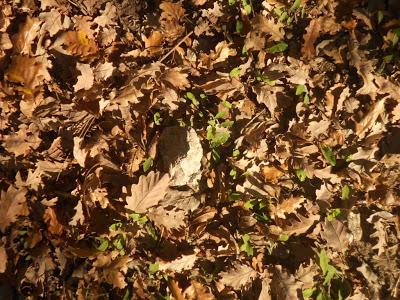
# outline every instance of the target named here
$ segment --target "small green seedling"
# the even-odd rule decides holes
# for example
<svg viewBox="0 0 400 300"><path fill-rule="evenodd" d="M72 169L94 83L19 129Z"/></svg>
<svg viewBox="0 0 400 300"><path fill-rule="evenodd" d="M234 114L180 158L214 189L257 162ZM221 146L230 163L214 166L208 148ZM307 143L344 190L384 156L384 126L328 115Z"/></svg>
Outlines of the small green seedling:
<svg viewBox="0 0 400 300"><path fill-rule="evenodd" d="M336 159L334 154L332 148L331 148L327 146L322 145L321 147L322 153L324 157L331 166L336 166Z"/></svg>
<svg viewBox="0 0 400 300"><path fill-rule="evenodd" d="M344 200L348 200L350 198L351 190L349 186L350 185L345 184L342 188L341 199Z"/></svg>
<svg viewBox="0 0 400 300"><path fill-rule="evenodd" d="M309 104L310 103L310 99L308 93L307 87L305 85L299 84L296 89L296 95L302 97L305 104Z"/></svg>
<svg viewBox="0 0 400 300"><path fill-rule="evenodd" d="M282 41L264 50L268 53L279 53L283 52L288 48L288 44L287 43Z"/></svg>
<svg viewBox="0 0 400 300"><path fill-rule="evenodd" d="M298 169L295 171L297 178L301 181L299 182L304 182L307 178L308 177L304 169Z"/></svg>
<svg viewBox="0 0 400 300"><path fill-rule="evenodd" d="M340 208L332 208L334 209L329 209L328 212L327 219L329 222L334 221L332 220L338 217L338 216L342 214L342 212Z"/></svg>
<svg viewBox="0 0 400 300"><path fill-rule="evenodd" d="M240 248L240 250L246 252L247 255L249 256L253 256L254 252L250 242L250 236L247 234L246 234L242 236L243 243Z"/></svg>
<svg viewBox="0 0 400 300"><path fill-rule="evenodd" d="M143 164L143 171L146 173L153 165L154 161L152 157L148 157L150 158L147 158Z"/></svg>

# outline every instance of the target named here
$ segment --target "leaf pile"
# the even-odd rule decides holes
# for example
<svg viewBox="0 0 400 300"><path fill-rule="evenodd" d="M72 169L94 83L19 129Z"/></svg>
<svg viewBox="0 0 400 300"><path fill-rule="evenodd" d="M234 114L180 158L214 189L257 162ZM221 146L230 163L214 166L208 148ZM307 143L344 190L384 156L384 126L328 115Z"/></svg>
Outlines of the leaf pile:
<svg viewBox="0 0 400 300"><path fill-rule="evenodd" d="M399 40L400 36L399 1L307 1L192 0L188 1L68 0L14 1L0 0L0 277L2 298L123 299L400 299L399 223L400 177L400 97Z"/></svg>

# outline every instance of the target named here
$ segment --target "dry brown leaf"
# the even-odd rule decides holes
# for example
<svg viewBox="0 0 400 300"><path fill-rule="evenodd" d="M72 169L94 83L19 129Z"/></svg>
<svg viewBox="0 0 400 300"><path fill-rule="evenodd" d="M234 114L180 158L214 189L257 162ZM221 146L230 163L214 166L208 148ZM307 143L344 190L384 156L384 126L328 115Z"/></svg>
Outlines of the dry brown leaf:
<svg viewBox="0 0 400 300"><path fill-rule="evenodd" d="M112 62L104 62L104 63L97 65L94 71L94 75L96 79L96 81L100 81L105 80L112 76L113 73L115 69Z"/></svg>
<svg viewBox="0 0 400 300"><path fill-rule="evenodd" d="M126 208L139 213L146 213L148 209L158 204L160 200L164 197L167 191L169 184L169 175L165 174L160 177L160 173L156 173L152 171L145 175L140 176L138 184L131 186L131 196L127 196L126 199L127 205L125 205Z"/></svg>
<svg viewBox="0 0 400 300"><path fill-rule="evenodd" d="M62 17L58 10L57 10L53 8L51 11L47 12L43 12L39 15L39 19L43 21L43 25L41 27L41 33L48 32L50 36L51 37L55 36L58 32L63 30L64 28L61 18Z"/></svg>
<svg viewBox="0 0 400 300"><path fill-rule="evenodd" d="M78 76L78 80L77 83L73 86L75 91L75 92L80 90L83 89L88 90L93 86L94 80L94 76L93 71L89 64L85 64L77 63L77 68L81 73L82 74Z"/></svg>
<svg viewBox="0 0 400 300"><path fill-rule="evenodd" d="M185 299L190 300L213 300L217 298L211 293L207 287L197 281L193 280L192 280L190 285L184 292Z"/></svg>
<svg viewBox="0 0 400 300"><path fill-rule="evenodd" d="M0 197L0 230L4 233L8 226L12 223L16 221L19 216L27 216L29 213L28 207L26 201L26 196L27 190L23 188L18 189L14 188L11 184L6 191L1 190Z"/></svg>
<svg viewBox="0 0 400 300"><path fill-rule="evenodd" d="M159 262L159 270L162 271L170 271L178 273L180 273L185 270L189 270L193 269L194 265L198 258L196 254L192 254L190 255L182 255L182 257L181 257L169 262Z"/></svg>
<svg viewBox="0 0 400 300"><path fill-rule="evenodd" d="M360 122L356 124L356 133L361 137L365 136L366 131L370 129L374 125L378 118L385 110L385 99L382 99L377 102L373 104L369 111Z"/></svg>
<svg viewBox="0 0 400 300"><path fill-rule="evenodd" d="M33 150L37 149L40 145L42 140L40 139L39 134L40 133L36 125L32 124L29 127L25 124L21 124L18 132L3 137L3 141L2 145L8 152L17 156L22 156L20 155L26 156L30 154Z"/></svg>
<svg viewBox="0 0 400 300"><path fill-rule="evenodd" d="M264 180L268 181L274 184L278 183L279 180L284 174L285 173L273 166L263 166L261 170L261 173L264 178Z"/></svg>
<svg viewBox="0 0 400 300"><path fill-rule="evenodd" d="M117 10L115 6L110 2L107 2L105 7L104 9L99 16L95 18L93 22L97 24L101 27L111 26L112 25L117 25L116 20L118 17Z"/></svg>
<svg viewBox="0 0 400 300"><path fill-rule="evenodd" d="M162 51L162 45L164 36L162 32L158 31L153 31L150 35L149 37L142 35L142 41L143 39L145 45L145 49L140 54L140 56L149 57L153 57L160 54Z"/></svg>
<svg viewBox="0 0 400 300"><path fill-rule="evenodd" d="M49 232L56 235L60 235L63 233L64 229L63 225L59 222L55 209L54 209L51 207L47 207L47 208L44 213L43 218L45 222L47 225Z"/></svg>
<svg viewBox="0 0 400 300"><path fill-rule="evenodd" d="M289 214L296 213L297 209L299 209L305 200L303 197L291 197L289 198L284 200L280 203L279 203L275 206L271 206L271 215L282 219L286 219L286 215Z"/></svg>
<svg viewBox="0 0 400 300"><path fill-rule="evenodd" d="M190 83L188 79L187 80L188 74L183 73L181 69L179 68L170 68L172 69L167 69L164 73L161 78L166 81L168 82L174 87L181 89L189 88L190 87Z"/></svg>
<svg viewBox="0 0 400 300"><path fill-rule="evenodd" d="M272 283L272 290L275 294L277 299L294 300L299 299L298 292L301 291L302 283L296 280L296 278L291 274L283 270L281 265L276 265L275 268L274 277Z"/></svg>
<svg viewBox="0 0 400 300"><path fill-rule="evenodd" d="M148 215L149 219L153 221L156 226L162 230L166 230L167 235L174 231L178 231L186 226L185 218L186 214L184 210L167 210L162 207L155 207L157 208L150 209Z"/></svg>
<svg viewBox="0 0 400 300"><path fill-rule="evenodd" d="M159 6L162 11L159 21L160 21L161 27L167 40L172 41L174 40L183 34L186 28L180 24L180 19L184 16L185 12L184 8L183 8L181 3L176 3L164 1Z"/></svg>
<svg viewBox="0 0 400 300"><path fill-rule="evenodd" d="M220 273L221 279L218 281L225 286L229 286L236 290L240 290L241 288L250 284L259 274L252 268L246 265L239 264L235 264L229 271L223 272Z"/></svg>
<svg viewBox="0 0 400 300"><path fill-rule="evenodd" d="M340 252L345 252L348 248L349 244L353 241L353 236L347 227L340 221L334 218L332 221L325 220L325 222L323 225L323 231L321 231L321 235L323 239L327 242L328 247L331 247Z"/></svg>
<svg viewBox="0 0 400 300"><path fill-rule="evenodd" d="M191 0L193 4L197 6L201 6L205 4L207 1L208 0Z"/></svg>
<svg viewBox="0 0 400 300"><path fill-rule="evenodd" d="M5 272L7 268L7 255L5 247L1 243L0 248L0 274Z"/></svg>
<svg viewBox="0 0 400 300"><path fill-rule="evenodd" d="M86 57L95 54L98 50L97 46L94 40L90 39L85 31L81 30L77 31L70 31L66 32L59 37L54 43L53 48L58 51L67 55L78 56ZM66 46L65 50L62 46Z"/></svg>
<svg viewBox="0 0 400 300"><path fill-rule="evenodd" d="M23 92L29 95L33 95L34 89L42 84L45 79L49 79L50 75L48 74L47 67L48 63L46 59L37 58L33 58L25 56L14 55L12 61L5 74L6 79L11 82L20 84L24 87L19 89Z"/></svg>
<svg viewBox="0 0 400 300"><path fill-rule="evenodd" d="M34 40L37 36L39 32L41 21L37 18L32 18L28 16L25 22L21 25L17 34L13 35L12 39L14 47L14 51L19 54L23 54L27 55L31 54L31 46Z"/></svg>
<svg viewBox="0 0 400 300"><path fill-rule="evenodd" d="M259 32L265 33L269 35L270 35L270 39L277 42L283 40L285 32L284 32L283 28L283 24L278 21L277 23L273 18L267 18L266 16L258 14L252 20L252 29Z"/></svg>
<svg viewBox="0 0 400 300"><path fill-rule="evenodd" d="M75 211L75 215L74 215L69 223L69 225L73 226L77 226L79 222L79 224L83 225L85 220L85 216L84 216L82 203L83 202L79 201L78 202L74 209Z"/></svg>
<svg viewBox="0 0 400 300"><path fill-rule="evenodd" d="M303 57L307 58L311 58L313 57L315 53L315 49L314 44L318 37L319 37L321 29L321 19L319 18L311 20L309 26L306 28L306 32L303 37L304 38L304 42L303 46L301 50Z"/></svg>

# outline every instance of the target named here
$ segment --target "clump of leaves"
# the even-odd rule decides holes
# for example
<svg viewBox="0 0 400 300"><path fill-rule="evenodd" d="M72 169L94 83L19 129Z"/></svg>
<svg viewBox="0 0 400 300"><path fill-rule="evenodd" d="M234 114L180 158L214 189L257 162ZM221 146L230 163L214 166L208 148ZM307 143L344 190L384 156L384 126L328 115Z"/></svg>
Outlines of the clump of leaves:
<svg viewBox="0 0 400 300"><path fill-rule="evenodd" d="M321 250L319 257L320 276L318 282L314 286L314 287L303 290L303 296L306 298L311 298L319 300L341 299L345 299L348 293L347 288L340 272L331 264L330 265L330 260L325 250Z"/></svg>

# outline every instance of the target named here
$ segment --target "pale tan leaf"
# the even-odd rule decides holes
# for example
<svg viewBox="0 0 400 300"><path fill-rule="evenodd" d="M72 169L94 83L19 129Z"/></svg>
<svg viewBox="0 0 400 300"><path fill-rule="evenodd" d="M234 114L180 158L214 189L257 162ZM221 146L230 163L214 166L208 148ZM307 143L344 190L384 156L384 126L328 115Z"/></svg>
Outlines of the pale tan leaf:
<svg viewBox="0 0 400 300"><path fill-rule="evenodd" d="M4 246L5 245L0 245L0 274L5 272L7 268L7 255L6 250Z"/></svg>
<svg viewBox="0 0 400 300"><path fill-rule="evenodd" d="M332 221L325 220L325 222L323 225L323 230L321 233L322 238L326 241L328 246L333 248L337 251L341 252L345 252L348 248L349 244L353 241L353 236L347 227L340 221L334 218Z"/></svg>
<svg viewBox="0 0 400 300"><path fill-rule="evenodd" d="M363 137L366 131L370 129L375 123L379 116L379 115L383 113L385 109L385 99L381 99L373 104L369 111L360 122L356 124L356 133L361 137Z"/></svg>
<svg viewBox="0 0 400 300"><path fill-rule="evenodd" d="M181 257L169 262L159 262L159 270L162 271L170 271L178 273L180 273L185 270L192 270L197 259L198 258L196 254L192 254L190 255L182 255L182 257Z"/></svg>
<svg viewBox="0 0 400 300"><path fill-rule="evenodd" d="M296 278L291 274L283 270L281 265L276 265L273 279L272 284L272 290L276 295L277 299L288 300L298 300L298 292L301 291L302 283L296 280Z"/></svg>
<svg viewBox="0 0 400 300"><path fill-rule="evenodd" d="M69 31L64 33L59 37L57 39L54 43L52 47L56 50L67 55L79 56L84 57L89 56L95 54L98 50L96 43L93 39L89 38L88 33L82 30L76 31Z"/></svg>
<svg viewBox="0 0 400 300"><path fill-rule="evenodd" d="M185 217L186 213L182 210L167 210L162 207L157 207L149 210L148 215L149 219L153 221L156 226L162 230L166 230L170 234L173 230L180 230L186 226Z"/></svg>
<svg viewBox="0 0 400 300"><path fill-rule="evenodd" d="M30 154L31 152L39 147L42 141L39 136L39 132L35 125L31 124L29 127L25 124L21 124L18 132L3 137L3 141L2 145L8 152L17 156L22 156L20 155L26 156Z"/></svg>
<svg viewBox="0 0 400 300"><path fill-rule="evenodd" d="M94 76L93 71L89 64L85 64L77 63L77 68L81 73L82 74L78 76L78 80L77 83L73 86L75 91L78 91L82 89L88 90L93 86L94 80Z"/></svg>
<svg viewBox="0 0 400 300"><path fill-rule="evenodd" d="M45 222L47 225L49 232L56 235L61 235L64 230L64 229L63 225L59 222L55 209L54 209L51 207L47 207L43 216L43 218Z"/></svg>
<svg viewBox="0 0 400 300"><path fill-rule="evenodd" d="M199 282L194 280L192 280L190 285L184 292L185 299L190 300L212 300L216 299L214 295L208 290L208 288Z"/></svg>
<svg viewBox="0 0 400 300"><path fill-rule="evenodd" d="M75 210L75 214L69 223L69 225L73 226L77 226L79 224L83 225L83 224L85 220L85 216L84 216L82 203L83 202L79 201L78 202L74 209Z"/></svg>
<svg viewBox="0 0 400 300"><path fill-rule="evenodd" d="M113 74L115 67L114 67L112 62L105 62L105 63L97 65L94 71L94 74L97 81L105 80L109 78Z"/></svg>
<svg viewBox="0 0 400 300"><path fill-rule="evenodd" d="M44 12L40 13L39 18L39 19L43 21L43 25L41 27L41 32L48 32L50 36L51 37L55 36L58 32L64 29L64 27L61 20L61 15L58 10L57 10L53 8L52 10L48 12Z"/></svg>
<svg viewBox="0 0 400 300"><path fill-rule="evenodd" d="M19 189L14 188L11 184L6 191L1 190L0 195L0 230L4 233L8 226L12 223L16 221L19 216L27 216L29 213L28 207L26 201L26 196L27 190L23 188Z"/></svg>
<svg viewBox="0 0 400 300"><path fill-rule="evenodd" d="M267 18L266 16L258 14L252 20L252 26L253 30L261 32L270 35L270 39L277 42L283 40L284 36L283 24L278 21L277 23L273 18Z"/></svg>
<svg viewBox="0 0 400 300"><path fill-rule="evenodd" d="M220 273L221 279L218 281L225 286L227 286L231 287L236 290L238 290L245 286L249 285L258 275L258 273L252 268L246 265L236 264L235 266L228 271Z"/></svg>
<svg viewBox="0 0 400 300"><path fill-rule="evenodd" d="M167 191L169 184L169 175L165 174L160 177L160 173L152 171L145 175L140 176L138 184L132 185L131 190L131 196L127 196L126 200L127 204L125 207L129 209L138 213L145 213L149 208L154 206L158 204L160 200L164 197Z"/></svg>
<svg viewBox="0 0 400 300"><path fill-rule="evenodd" d="M271 215L279 218L286 219L286 215L294 213L300 208L302 204L305 200L303 197L291 197L286 199L274 206L271 206Z"/></svg>
<svg viewBox="0 0 400 300"><path fill-rule="evenodd" d="M167 69L165 73L162 75L162 79L168 82L174 87L181 89L189 88L190 87L190 83L188 79L187 80L188 74L182 73L182 70L179 68L170 68L172 69Z"/></svg>
<svg viewBox="0 0 400 300"><path fill-rule="evenodd" d="M302 48L301 49L302 54L305 58L309 58L313 57L315 53L315 49L314 44L318 37L319 37L321 29L321 19L319 18L320 19L315 19L311 20L309 25L306 29L306 32L303 37L304 39L304 43Z"/></svg>
<svg viewBox="0 0 400 300"><path fill-rule="evenodd" d="M19 54L24 54L29 55L31 52L31 46L34 40L37 36L39 32L41 21L37 18L32 18L28 16L25 22L21 25L17 34L12 37L14 47L14 51Z"/></svg>
<svg viewBox="0 0 400 300"><path fill-rule="evenodd" d="M140 52L140 56L145 56L152 57L157 55L161 53L162 51L162 45L164 36L162 32L158 31L153 31L149 36L149 37L142 35L142 40L143 40L145 44L145 48L143 52L141 54Z"/></svg>

